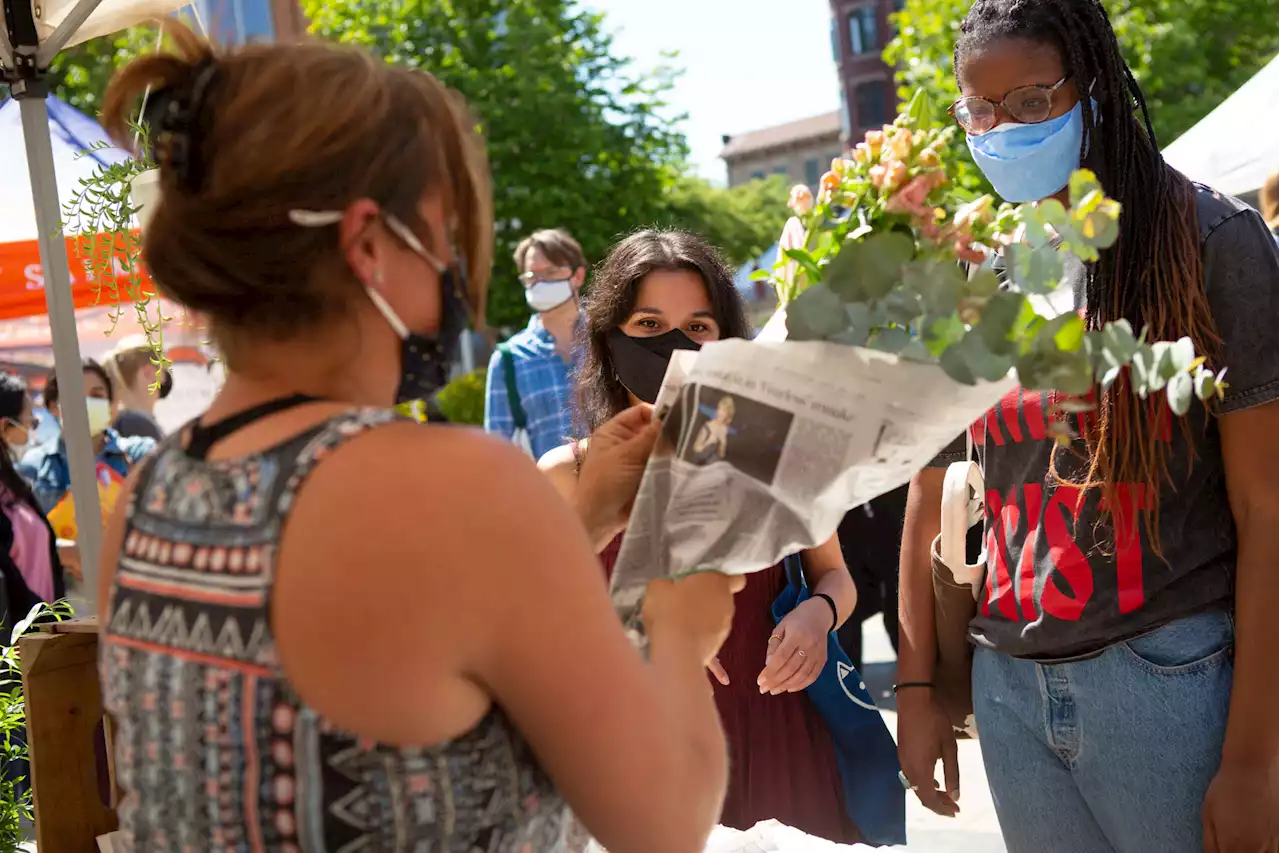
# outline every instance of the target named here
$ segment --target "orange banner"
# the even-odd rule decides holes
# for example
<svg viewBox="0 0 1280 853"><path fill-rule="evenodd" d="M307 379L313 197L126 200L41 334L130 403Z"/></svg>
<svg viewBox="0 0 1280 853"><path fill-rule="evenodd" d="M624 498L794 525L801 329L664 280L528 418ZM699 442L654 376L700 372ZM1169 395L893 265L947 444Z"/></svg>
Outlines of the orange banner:
<svg viewBox="0 0 1280 853"><path fill-rule="evenodd" d="M154 285L143 267L139 267L137 284L125 267L125 235L115 235L114 245L108 242L106 235L97 235L90 246L89 240L76 237L65 238L72 279L71 288L75 307L111 306L118 301L130 302L129 291L155 294ZM45 281L36 240L18 242L0 243L0 321L46 314ZM113 272L104 276L95 273L108 268L110 262Z"/></svg>

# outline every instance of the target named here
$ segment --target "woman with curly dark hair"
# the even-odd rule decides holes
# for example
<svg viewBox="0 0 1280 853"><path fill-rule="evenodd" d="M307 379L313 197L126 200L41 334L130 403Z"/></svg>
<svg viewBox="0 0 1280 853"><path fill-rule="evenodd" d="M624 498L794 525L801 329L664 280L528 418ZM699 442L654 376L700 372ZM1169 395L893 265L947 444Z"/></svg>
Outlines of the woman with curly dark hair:
<svg viewBox="0 0 1280 853"><path fill-rule="evenodd" d="M761 820L775 819L813 835L841 842L857 841L858 833L846 814L834 752L824 723L803 692L819 675L826 660L827 636L852 613L857 595L835 536L825 544L802 554L804 568L815 595L774 626L770 607L788 582L781 565L747 576L746 588L738 594L732 630L711 670L716 702L729 746L730 778L721 824L746 830ZM584 303L586 346L577 386L581 435L586 435L632 404L654 402L673 351L699 349L704 343L749 335L742 299L715 248L685 232L645 230L617 244L597 272ZM586 438L546 454L540 465L571 503L580 504L577 469L591 449ZM610 574L621 542L621 536L597 542L606 575Z"/></svg>

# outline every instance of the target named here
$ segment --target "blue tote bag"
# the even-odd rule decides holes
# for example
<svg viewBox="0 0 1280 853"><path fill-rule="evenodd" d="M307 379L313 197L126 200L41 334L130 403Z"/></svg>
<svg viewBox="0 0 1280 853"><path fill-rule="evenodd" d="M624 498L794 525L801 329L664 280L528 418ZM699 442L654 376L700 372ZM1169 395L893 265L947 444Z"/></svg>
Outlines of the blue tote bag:
<svg viewBox="0 0 1280 853"><path fill-rule="evenodd" d="M843 788L846 812L869 845L902 845L906 843L905 820L905 791L900 779L896 745L860 676L832 633L828 637L827 661L818 679L805 691L828 727L834 747ZM784 561L788 585L771 606L775 624L810 597L800 557L794 554Z"/></svg>

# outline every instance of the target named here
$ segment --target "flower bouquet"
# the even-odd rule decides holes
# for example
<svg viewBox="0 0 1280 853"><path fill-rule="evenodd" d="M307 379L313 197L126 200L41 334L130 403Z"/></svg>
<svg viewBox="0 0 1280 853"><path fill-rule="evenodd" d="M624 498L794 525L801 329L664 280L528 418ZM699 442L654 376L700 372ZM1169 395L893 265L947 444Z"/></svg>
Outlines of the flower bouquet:
<svg viewBox="0 0 1280 853"><path fill-rule="evenodd" d="M967 197L952 187L953 167L941 155L956 127L938 127L922 93L893 124L872 132L823 176L816 199L805 186L794 189L775 269L758 273L777 288L780 310L754 341L720 341L674 357L657 408L665 429L644 477L614 574L614 600L624 612L637 606L647 580L707 568L736 574L766 569L787 555L828 540L847 511L903 484L1016 386L1051 392L1045 440L1070 441L1068 415L1088 410L1095 387L1107 388L1125 375L1124 386L1146 399L1161 394L1176 415L1224 390L1223 375L1208 371L1189 340L1149 342L1122 320L1091 330L1062 286L1066 265L1092 261L1118 237L1119 204L1106 197L1094 176L1082 169L1069 182L1069 206L1052 199L1024 206L997 205L990 196Z"/></svg>

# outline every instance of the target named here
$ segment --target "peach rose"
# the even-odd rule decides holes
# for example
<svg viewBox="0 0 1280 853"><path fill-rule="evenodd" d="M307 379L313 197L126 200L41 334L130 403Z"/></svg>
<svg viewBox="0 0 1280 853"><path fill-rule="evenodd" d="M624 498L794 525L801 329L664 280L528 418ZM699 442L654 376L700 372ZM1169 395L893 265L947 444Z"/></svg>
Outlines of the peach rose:
<svg viewBox="0 0 1280 853"><path fill-rule="evenodd" d="M808 187L802 184L798 184L792 188L787 206L795 213L800 216L806 215L813 209L815 201L812 193Z"/></svg>
<svg viewBox="0 0 1280 853"><path fill-rule="evenodd" d="M908 174L908 168L906 164L900 161L894 161L887 165L884 181L884 186L889 189L893 189L901 186L906 179Z"/></svg>
<svg viewBox="0 0 1280 853"><path fill-rule="evenodd" d="M883 131L867 131L865 135L865 143L871 154L872 159L878 158L885 140L885 135Z"/></svg>

